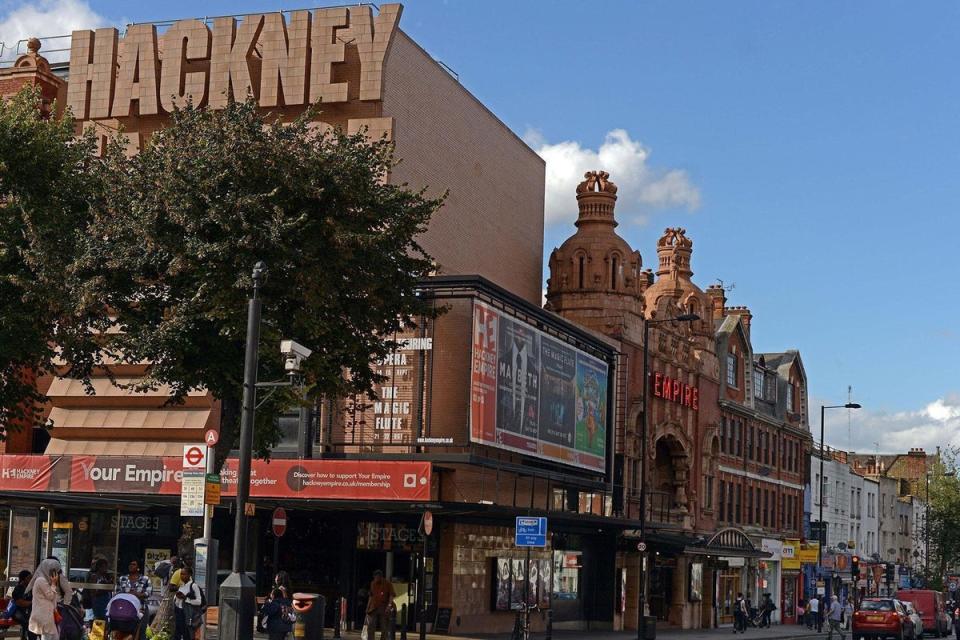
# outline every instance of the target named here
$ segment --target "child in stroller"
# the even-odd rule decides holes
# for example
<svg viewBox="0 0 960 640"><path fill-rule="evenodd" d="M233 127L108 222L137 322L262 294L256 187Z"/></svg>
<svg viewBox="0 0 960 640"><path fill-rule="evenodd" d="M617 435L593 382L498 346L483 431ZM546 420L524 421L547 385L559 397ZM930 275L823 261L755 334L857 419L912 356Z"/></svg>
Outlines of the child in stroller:
<svg viewBox="0 0 960 640"><path fill-rule="evenodd" d="M144 629L142 624L143 614L140 601L133 594L121 593L114 596L107 605L107 633L110 640L138 640L144 636Z"/></svg>

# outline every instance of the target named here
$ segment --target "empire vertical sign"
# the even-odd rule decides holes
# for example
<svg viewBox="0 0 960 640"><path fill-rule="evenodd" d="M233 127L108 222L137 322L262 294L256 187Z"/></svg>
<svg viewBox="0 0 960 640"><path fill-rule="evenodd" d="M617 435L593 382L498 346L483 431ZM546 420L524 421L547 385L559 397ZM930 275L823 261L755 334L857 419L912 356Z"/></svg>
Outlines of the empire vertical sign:
<svg viewBox="0 0 960 640"><path fill-rule="evenodd" d="M606 437L608 425L608 364L482 302L474 302L473 320L470 425L471 441L598 471L605 470Z"/></svg>

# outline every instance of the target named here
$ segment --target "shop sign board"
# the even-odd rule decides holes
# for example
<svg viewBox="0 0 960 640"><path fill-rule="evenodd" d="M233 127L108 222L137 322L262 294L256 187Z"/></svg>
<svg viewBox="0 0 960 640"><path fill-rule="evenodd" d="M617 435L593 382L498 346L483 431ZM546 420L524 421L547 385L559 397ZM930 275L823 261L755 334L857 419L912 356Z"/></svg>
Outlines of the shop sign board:
<svg viewBox="0 0 960 640"><path fill-rule="evenodd" d="M203 471L191 470L182 470L180 515L188 517L203 516L204 512L205 473Z"/></svg>
<svg viewBox="0 0 960 640"><path fill-rule="evenodd" d="M819 542L806 542L801 544L799 552L799 561L803 564L818 564L819 546Z"/></svg>
<svg viewBox="0 0 960 640"><path fill-rule="evenodd" d="M766 538L761 538L761 551L772 554L770 560L775 561L780 561L783 556L783 542L779 540Z"/></svg>
<svg viewBox="0 0 960 640"><path fill-rule="evenodd" d="M801 566L799 557L800 541L796 539L788 539L783 541L781 552L783 570L799 570Z"/></svg>
<svg viewBox="0 0 960 640"><path fill-rule="evenodd" d="M517 516L515 526L515 545L519 547L545 547L547 534L547 517L531 517Z"/></svg>
<svg viewBox="0 0 960 640"><path fill-rule="evenodd" d="M423 461L325 460L291 460L253 460L251 467L251 498L299 498L341 500L430 500L432 463ZM0 455L0 481L5 490L37 492L113 493L159 495L182 495L181 485L186 474L180 457L149 457ZM238 471L238 459L228 459L220 473L223 496L235 496ZM203 471L195 471L200 482L201 502L205 475Z"/></svg>
<svg viewBox="0 0 960 640"><path fill-rule="evenodd" d="M609 410L607 399L609 371L607 363L483 302L474 301L471 365L470 437L472 442L600 472L606 468L606 447Z"/></svg>

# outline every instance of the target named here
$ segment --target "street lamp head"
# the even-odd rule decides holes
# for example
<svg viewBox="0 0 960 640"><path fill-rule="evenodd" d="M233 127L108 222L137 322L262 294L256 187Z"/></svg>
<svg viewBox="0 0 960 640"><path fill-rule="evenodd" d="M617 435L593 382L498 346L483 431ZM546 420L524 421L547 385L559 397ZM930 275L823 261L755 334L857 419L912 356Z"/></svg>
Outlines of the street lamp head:
<svg viewBox="0 0 960 640"><path fill-rule="evenodd" d="M848 403L844 405L844 408L851 409L861 409L862 407L860 404L856 403Z"/></svg>
<svg viewBox="0 0 960 640"><path fill-rule="evenodd" d="M687 314L682 314L673 319L673 320L677 321L688 322L696 321L701 319L700 316L694 313L685 313Z"/></svg>

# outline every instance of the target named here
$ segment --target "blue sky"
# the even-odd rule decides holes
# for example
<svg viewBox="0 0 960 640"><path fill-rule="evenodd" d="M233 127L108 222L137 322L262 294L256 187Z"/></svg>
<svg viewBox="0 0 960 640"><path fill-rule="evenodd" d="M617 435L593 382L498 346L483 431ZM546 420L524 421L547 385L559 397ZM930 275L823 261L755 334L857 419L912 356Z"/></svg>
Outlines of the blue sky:
<svg viewBox="0 0 960 640"><path fill-rule="evenodd" d="M556 179L599 157L621 187L620 232L652 265L656 240L664 226L684 226L694 241L694 277L704 288L718 279L734 284L729 304L748 305L754 313L754 344L758 352L800 348L809 374L812 419L820 402L844 403L848 384L865 409L852 418L853 442L847 439L847 416L838 411L828 423L828 441L843 448L893 450L960 441L960 328L955 245L960 234L956 211L960 196L960 85L956 71L960 50L960 4L953 2L607 2L406 2L401 26L434 56L456 71L464 85L552 162L556 184L548 186L548 206L547 253L573 231L575 182ZM18 31L43 24L37 35L66 32L66 26L101 26L112 23L297 8L310 4L261 0L145 3L110 0L34 0L42 20L15 10L20 5L0 0L0 41L26 36Z"/></svg>

